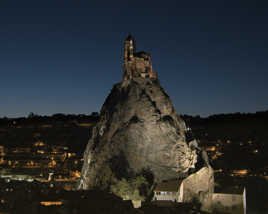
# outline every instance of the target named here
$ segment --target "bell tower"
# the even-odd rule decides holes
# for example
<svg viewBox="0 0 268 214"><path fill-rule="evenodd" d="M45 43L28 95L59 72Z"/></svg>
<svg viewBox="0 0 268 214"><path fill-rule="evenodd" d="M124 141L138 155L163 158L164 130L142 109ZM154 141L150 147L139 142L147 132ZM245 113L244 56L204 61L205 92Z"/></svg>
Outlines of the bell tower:
<svg viewBox="0 0 268 214"><path fill-rule="evenodd" d="M131 61L134 57L135 49L136 49L135 44L135 42L132 36L129 33L129 35L126 39L124 43L124 65L127 61Z"/></svg>
<svg viewBox="0 0 268 214"><path fill-rule="evenodd" d="M132 77L131 64L133 64L134 59L134 55L136 47L135 46L135 42L132 36L129 33L129 36L125 39L124 44L124 55L123 72L123 78L124 80L129 79Z"/></svg>

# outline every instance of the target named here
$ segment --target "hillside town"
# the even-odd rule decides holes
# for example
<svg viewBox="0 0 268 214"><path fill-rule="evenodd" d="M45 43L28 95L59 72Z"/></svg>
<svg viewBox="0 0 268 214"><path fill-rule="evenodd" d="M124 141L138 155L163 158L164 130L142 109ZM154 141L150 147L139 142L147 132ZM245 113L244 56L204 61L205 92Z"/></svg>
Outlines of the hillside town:
<svg viewBox="0 0 268 214"><path fill-rule="evenodd" d="M4 211L10 206L10 198L20 186L24 186L30 190L37 187L41 191L45 192L49 190L53 192L59 191L59 189L72 190L75 186L80 176L83 159L83 154L75 149L71 149L66 145L47 142L40 140L43 138L47 138L42 131L38 136L41 139L37 141L36 136L31 136L30 142L21 142L22 146L17 143L13 144L7 141L11 138L11 134L24 128L24 134L32 135L32 131L45 126L46 133L53 132L53 129L64 119L58 119L54 122L51 117L51 123L48 123L47 119L42 120L42 117L35 117L39 124L30 117L24 119L24 123L19 122L23 119L0 119L1 123L1 144L0 148L1 186L1 210ZM193 116L189 122L196 124L202 120L204 123L202 128L199 125L191 126L198 138L204 140L201 142L208 142L201 145L207 152L212 166L214 170L215 182L216 182L215 191L221 192L229 186L228 192L243 194L243 187L249 185L247 181L255 179L261 179L268 180L267 171L268 173L268 163L264 163L260 166L250 167L250 165L238 168L228 161L228 151L232 148L236 148L238 154L245 150L256 159L261 158L263 150L262 144L249 139L247 141L239 140L224 140L223 138L217 139L217 126L218 122L214 122L214 132L209 129L210 124L203 119L196 119ZM79 123L79 118L77 115L78 126L81 131L85 131L84 138L84 148L88 137L88 124L94 124L97 119L88 119ZM51 206L63 206L64 201L55 200L50 201L44 198L40 198L40 206L48 207ZM225 137L231 139L236 139L241 133L237 128L235 133ZM160 186L155 189L156 192L155 197L162 197L159 190L169 190ZM249 124L253 115L249 116L244 115L244 119L240 119ZM265 138L266 131L258 134L260 138ZM63 133L68 130L68 126L61 128ZM65 117L65 124L71 124L72 119L68 121ZM177 181L175 185L176 193L179 185ZM258 120L257 113L254 120ZM222 127L218 125L218 131ZM62 142L67 141L63 137ZM218 117L218 121L223 120ZM251 199L251 195L246 195ZM258 123L261 124L260 118ZM226 114L225 118L229 117Z"/></svg>

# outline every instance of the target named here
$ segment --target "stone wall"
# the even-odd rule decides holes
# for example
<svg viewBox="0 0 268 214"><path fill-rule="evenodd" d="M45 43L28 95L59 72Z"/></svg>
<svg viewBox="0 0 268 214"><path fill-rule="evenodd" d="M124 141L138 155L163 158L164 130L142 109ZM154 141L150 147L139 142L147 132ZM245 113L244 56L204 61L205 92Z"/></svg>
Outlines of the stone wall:
<svg viewBox="0 0 268 214"><path fill-rule="evenodd" d="M156 76L155 72L152 72L152 68L151 61L145 60L142 58L134 57L132 60L125 62L124 69L124 74L126 77L126 79L131 79L134 77L138 77L140 76L144 78L154 78L154 76Z"/></svg>
<svg viewBox="0 0 268 214"><path fill-rule="evenodd" d="M243 195L235 194L228 194L214 193L212 196L212 208L213 212L218 212L234 214L242 214L244 213L243 204Z"/></svg>
<svg viewBox="0 0 268 214"><path fill-rule="evenodd" d="M184 179L182 183L183 185L183 202L188 203L200 203L201 205L201 209L208 212L211 211L212 195L214 192L214 180L213 169L210 167L204 167L200 169L200 170Z"/></svg>
<svg viewBox="0 0 268 214"><path fill-rule="evenodd" d="M137 72L141 73L145 73L146 71L146 73L150 71L150 61L145 60L142 58L134 58L135 62L134 61L136 69L134 69L138 71Z"/></svg>

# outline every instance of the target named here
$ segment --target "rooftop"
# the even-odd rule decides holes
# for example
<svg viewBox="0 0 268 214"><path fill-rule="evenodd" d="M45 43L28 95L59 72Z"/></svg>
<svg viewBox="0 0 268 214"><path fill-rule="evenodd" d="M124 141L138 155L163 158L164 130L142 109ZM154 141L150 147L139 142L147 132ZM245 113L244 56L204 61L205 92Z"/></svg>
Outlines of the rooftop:
<svg viewBox="0 0 268 214"><path fill-rule="evenodd" d="M178 180L173 180L167 181L157 184L154 190L155 191L160 191L173 192L177 192L179 188L181 183L182 183L183 179L176 179Z"/></svg>

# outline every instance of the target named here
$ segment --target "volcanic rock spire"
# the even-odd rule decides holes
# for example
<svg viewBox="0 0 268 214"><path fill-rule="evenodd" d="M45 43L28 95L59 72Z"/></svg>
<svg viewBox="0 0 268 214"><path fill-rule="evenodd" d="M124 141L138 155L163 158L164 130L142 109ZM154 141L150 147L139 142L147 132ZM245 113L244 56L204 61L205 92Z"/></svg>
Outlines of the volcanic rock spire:
<svg viewBox="0 0 268 214"><path fill-rule="evenodd" d="M208 162L203 160L202 156L202 152L196 141L188 142L186 138L186 127L185 123L177 113L169 97L165 91L161 86L156 73L152 69L152 64L150 55L144 52L135 52L135 41L130 35L124 42L124 50L123 81L114 86L102 107L100 114L100 119L96 126L91 130L91 135L86 149L84 153L84 162L79 183L79 189L88 189L98 187L115 191L116 187L122 182L127 181L132 185L133 181L141 181L140 175L151 178L144 183L154 183L172 179L185 178L192 173L196 172L204 166L209 167Z"/></svg>

